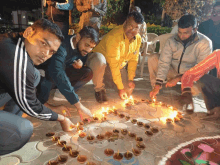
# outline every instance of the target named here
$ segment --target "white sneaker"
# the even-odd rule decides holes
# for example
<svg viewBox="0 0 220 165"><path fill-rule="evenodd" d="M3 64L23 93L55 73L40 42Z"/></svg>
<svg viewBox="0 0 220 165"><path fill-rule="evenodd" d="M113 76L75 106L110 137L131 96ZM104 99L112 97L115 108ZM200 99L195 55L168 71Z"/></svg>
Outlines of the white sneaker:
<svg viewBox="0 0 220 165"><path fill-rule="evenodd" d="M60 89L56 89L55 93L54 94L53 100L58 101L69 101L64 97L66 96L62 95L60 91L58 90ZM79 100L81 100L81 98L82 97L78 96Z"/></svg>

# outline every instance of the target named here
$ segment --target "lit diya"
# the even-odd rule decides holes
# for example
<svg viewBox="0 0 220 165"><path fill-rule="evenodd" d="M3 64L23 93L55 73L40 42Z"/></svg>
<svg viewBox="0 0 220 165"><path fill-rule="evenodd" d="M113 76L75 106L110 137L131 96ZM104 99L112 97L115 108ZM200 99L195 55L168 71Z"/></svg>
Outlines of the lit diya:
<svg viewBox="0 0 220 165"><path fill-rule="evenodd" d="M118 129L114 129L113 132L113 133L118 134L119 132L119 130Z"/></svg>
<svg viewBox="0 0 220 165"><path fill-rule="evenodd" d="M93 115L93 120L97 121L98 119L98 117Z"/></svg>
<svg viewBox="0 0 220 165"><path fill-rule="evenodd" d="M149 136L152 136L153 134L153 132L149 131L145 131L145 134Z"/></svg>
<svg viewBox="0 0 220 165"><path fill-rule="evenodd" d="M174 117L174 121L176 122L180 121L180 118L176 117Z"/></svg>
<svg viewBox="0 0 220 165"><path fill-rule="evenodd" d="M113 133L109 131L108 130L105 134L106 137L110 138L113 134Z"/></svg>
<svg viewBox="0 0 220 165"><path fill-rule="evenodd" d="M113 155L113 158L118 161L122 160L123 158L123 154L121 153L119 153L119 151Z"/></svg>
<svg viewBox="0 0 220 165"><path fill-rule="evenodd" d="M125 154L124 152L124 157L128 160L130 160L133 156L134 155L130 152L128 150Z"/></svg>
<svg viewBox="0 0 220 165"><path fill-rule="evenodd" d="M84 138L86 136L86 132L80 132L79 135L80 138Z"/></svg>
<svg viewBox="0 0 220 165"><path fill-rule="evenodd" d="M93 141L95 138L95 137L90 135L88 136L87 137L88 142L89 141Z"/></svg>
<svg viewBox="0 0 220 165"><path fill-rule="evenodd" d="M130 116L125 116L125 119L128 121L130 118Z"/></svg>
<svg viewBox="0 0 220 165"><path fill-rule="evenodd" d="M57 161L61 164L63 164L67 162L68 158L68 156L66 155L58 155Z"/></svg>
<svg viewBox="0 0 220 165"><path fill-rule="evenodd" d="M121 129L121 133L124 135L126 135L128 133L127 129Z"/></svg>
<svg viewBox="0 0 220 165"><path fill-rule="evenodd" d="M156 127L152 127L151 130L154 134L155 133L159 132L159 129Z"/></svg>
<svg viewBox="0 0 220 165"><path fill-rule="evenodd" d="M84 122L85 124L89 122L88 118L84 118L83 120L83 124Z"/></svg>
<svg viewBox="0 0 220 165"><path fill-rule="evenodd" d="M56 137L52 136L52 141L57 142L60 138L61 137Z"/></svg>
<svg viewBox="0 0 220 165"><path fill-rule="evenodd" d="M87 157L84 155L80 155L77 157L77 161L81 164L85 163L87 161Z"/></svg>
<svg viewBox="0 0 220 165"><path fill-rule="evenodd" d="M167 118L166 121L168 123L170 123L174 121L170 118Z"/></svg>
<svg viewBox="0 0 220 165"><path fill-rule="evenodd" d="M54 160L55 161L50 161L46 164L49 165L58 165L60 163L58 161Z"/></svg>
<svg viewBox="0 0 220 165"><path fill-rule="evenodd" d="M141 137L136 137L136 141L138 142L142 142L143 140L143 138Z"/></svg>
<svg viewBox="0 0 220 165"><path fill-rule="evenodd" d="M136 136L136 134L131 132L128 132L128 134L131 138L135 138Z"/></svg>
<svg viewBox="0 0 220 165"><path fill-rule="evenodd" d="M123 114L119 114L119 115L120 118L124 118L126 116Z"/></svg>
<svg viewBox="0 0 220 165"><path fill-rule="evenodd" d="M55 135L55 133L54 132L50 132L46 134L47 137L51 137Z"/></svg>
<svg viewBox="0 0 220 165"><path fill-rule="evenodd" d="M113 110L114 115L116 116L118 113L118 111L117 110Z"/></svg>
<svg viewBox="0 0 220 165"><path fill-rule="evenodd" d="M182 114L177 114L176 118L177 116L180 120L181 119L183 118Z"/></svg>
<svg viewBox="0 0 220 165"><path fill-rule="evenodd" d="M104 135L100 134L99 134L95 137L99 140L103 140L104 139Z"/></svg>
<svg viewBox="0 0 220 165"><path fill-rule="evenodd" d="M96 165L96 163L94 162L87 162L86 165Z"/></svg>
<svg viewBox="0 0 220 165"><path fill-rule="evenodd" d="M66 146L66 141L62 140L63 141L58 140L57 145L61 147L64 147L64 143Z"/></svg>
<svg viewBox="0 0 220 165"><path fill-rule="evenodd" d="M147 129L151 128L150 127L150 125L146 123L145 122L144 127Z"/></svg>
<svg viewBox="0 0 220 165"><path fill-rule="evenodd" d="M104 150L105 155L108 156L112 156L114 153L115 152L111 149L108 148Z"/></svg>
<svg viewBox="0 0 220 165"><path fill-rule="evenodd" d="M141 121L137 122L137 124L140 128L141 127L143 126L143 122L139 122Z"/></svg>
<svg viewBox="0 0 220 165"><path fill-rule="evenodd" d="M141 153L141 151L137 149L134 149L133 147L132 151L135 156L139 156Z"/></svg>
<svg viewBox="0 0 220 165"><path fill-rule="evenodd" d="M73 148L70 146L66 146L64 143L64 148L63 146L62 151L67 152L68 152Z"/></svg>
<svg viewBox="0 0 220 165"><path fill-rule="evenodd" d="M143 144L137 143L136 145L138 149L143 150L147 147Z"/></svg>
<svg viewBox="0 0 220 165"><path fill-rule="evenodd" d="M76 158L79 154L80 153L76 150L70 150L69 155L74 158Z"/></svg>
<svg viewBox="0 0 220 165"><path fill-rule="evenodd" d="M138 123L137 122L137 119L133 119L130 121L134 124Z"/></svg>

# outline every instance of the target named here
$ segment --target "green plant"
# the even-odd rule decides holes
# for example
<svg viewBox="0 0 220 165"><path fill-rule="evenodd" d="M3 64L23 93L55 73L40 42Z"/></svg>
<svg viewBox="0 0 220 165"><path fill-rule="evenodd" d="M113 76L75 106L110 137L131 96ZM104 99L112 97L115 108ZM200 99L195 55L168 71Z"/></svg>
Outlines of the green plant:
<svg viewBox="0 0 220 165"><path fill-rule="evenodd" d="M169 33L171 32L172 28L166 27L154 26L150 26L152 27L147 27L147 32L150 33L154 33L158 35Z"/></svg>

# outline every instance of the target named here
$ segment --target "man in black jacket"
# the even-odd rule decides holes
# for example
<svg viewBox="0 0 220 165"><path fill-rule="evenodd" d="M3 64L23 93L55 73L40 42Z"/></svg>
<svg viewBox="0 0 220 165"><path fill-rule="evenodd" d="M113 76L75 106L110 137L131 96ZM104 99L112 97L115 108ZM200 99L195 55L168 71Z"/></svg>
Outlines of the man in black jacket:
<svg viewBox="0 0 220 165"><path fill-rule="evenodd" d="M42 120L59 121L63 130L66 131L70 131L73 124L70 120L62 115L56 113L42 104L36 97L35 88L38 82L39 72L38 73L33 65L38 65L44 62L52 56L58 49L63 39L62 33L58 26L46 19L42 19L37 21L31 26L24 31L23 36L19 35L6 35L0 39L0 77L1 75L0 84L0 107L6 104L9 100L13 99L23 112L31 116ZM18 112L11 111L6 105L4 111L0 111L0 156L17 150L27 143L32 134L33 127L31 122L17 115Z"/></svg>

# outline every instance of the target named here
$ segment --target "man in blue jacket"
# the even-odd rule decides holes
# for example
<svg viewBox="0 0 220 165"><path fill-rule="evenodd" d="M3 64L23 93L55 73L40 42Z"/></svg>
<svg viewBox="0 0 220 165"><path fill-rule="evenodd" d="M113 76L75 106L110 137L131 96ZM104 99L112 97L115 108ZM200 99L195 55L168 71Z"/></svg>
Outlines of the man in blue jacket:
<svg viewBox="0 0 220 165"><path fill-rule="evenodd" d="M39 93L38 97L41 102L44 103L48 102L50 92L53 88L57 87L62 94L63 94L70 104L75 105L78 111L81 111L86 114L92 117L91 111L80 103L78 96L75 92L77 90L85 84L92 79L92 70L84 65L87 58L87 54L95 47L99 40L98 36L98 32L93 28L89 26L85 26L76 36L67 36L57 52L48 62L43 65L43 67L38 68L44 68L45 72L45 76L38 87L38 93Z"/></svg>

